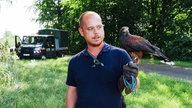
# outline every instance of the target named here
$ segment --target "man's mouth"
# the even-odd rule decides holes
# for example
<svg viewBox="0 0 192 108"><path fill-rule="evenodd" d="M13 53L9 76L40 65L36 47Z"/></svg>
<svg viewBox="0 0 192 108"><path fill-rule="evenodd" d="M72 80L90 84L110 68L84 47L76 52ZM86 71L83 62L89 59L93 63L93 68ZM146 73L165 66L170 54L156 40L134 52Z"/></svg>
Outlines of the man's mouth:
<svg viewBox="0 0 192 108"><path fill-rule="evenodd" d="M95 40L99 40L101 38L98 36L93 38Z"/></svg>

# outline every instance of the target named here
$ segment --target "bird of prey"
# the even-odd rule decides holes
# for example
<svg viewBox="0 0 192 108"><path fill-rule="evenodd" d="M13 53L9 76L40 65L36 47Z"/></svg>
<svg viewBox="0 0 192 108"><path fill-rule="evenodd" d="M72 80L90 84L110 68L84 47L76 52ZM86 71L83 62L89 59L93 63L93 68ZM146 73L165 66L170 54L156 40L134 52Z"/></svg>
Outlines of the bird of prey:
<svg viewBox="0 0 192 108"><path fill-rule="evenodd" d="M133 60L137 63L139 63L139 61L142 57L144 52L145 53L149 53L156 56L161 60L163 60L164 63L168 64L173 65L173 62L170 61L169 58L164 55L157 46L153 45L147 40L144 38L143 37L130 34L129 29L127 26L123 26L120 30L120 41L121 43L123 48L129 53Z"/></svg>

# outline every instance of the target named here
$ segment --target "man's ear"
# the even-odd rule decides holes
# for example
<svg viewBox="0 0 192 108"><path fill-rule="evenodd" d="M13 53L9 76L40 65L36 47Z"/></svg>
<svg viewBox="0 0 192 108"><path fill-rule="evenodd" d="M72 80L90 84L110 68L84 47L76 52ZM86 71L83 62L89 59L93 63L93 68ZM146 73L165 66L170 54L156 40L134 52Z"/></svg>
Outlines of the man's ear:
<svg viewBox="0 0 192 108"><path fill-rule="evenodd" d="M84 35L83 31L81 27L79 27L78 30L82 37L83 35L84 37Z"/></svg>

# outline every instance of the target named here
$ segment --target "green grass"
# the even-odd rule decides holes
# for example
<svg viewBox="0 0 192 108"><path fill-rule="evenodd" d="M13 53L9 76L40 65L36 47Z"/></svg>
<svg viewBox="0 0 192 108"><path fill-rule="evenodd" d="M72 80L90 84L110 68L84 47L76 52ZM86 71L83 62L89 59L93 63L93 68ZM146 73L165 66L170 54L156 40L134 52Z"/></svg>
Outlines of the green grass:
<svg viewBox="0 0 192 108"><path fill-rule="evenodd" d="M17 82L13 87L7 87L9 88L2 87L0 90L0 96L1 94L0 101L0 108L64 108L65 106L65 97L66 87L65 82L67 73L67 67L69 59L69 57L65 57L65 58L54 59L44 60L18 60L16 63L20 74L19 74Z"/></svg>
<svg viewBox="0 0 192 108"><path fill-rule="evenodd" d="M174 108L191 108L192 104L192 82L177 79L165 76L159 75L154 73L146 74L145 73L141 71L139 74L139 77L141 82L140 87L137 91L136 94L137 92L136 96L131 95L125 96L127 105L131 107L132 108Z"/></svg>
<svg viewBox="0 0 192 108"><path fill-rule="evenodd" d="M14 83L8 86L0 86L0 108L65 108L65 99L67 86L65 84L67 73L67 68L70 57L64 57L64 58L41 60L17 60L14 68L17 74L13 74L13 78L15 78ZM146 75L142 70L139 74L139 76L141 83L140 87L137 91L136 96L133 96L132 94L125 96L125 98L128 108L186 108L190 108L192 105L192 82L173 78L152 73Z"/></svg>

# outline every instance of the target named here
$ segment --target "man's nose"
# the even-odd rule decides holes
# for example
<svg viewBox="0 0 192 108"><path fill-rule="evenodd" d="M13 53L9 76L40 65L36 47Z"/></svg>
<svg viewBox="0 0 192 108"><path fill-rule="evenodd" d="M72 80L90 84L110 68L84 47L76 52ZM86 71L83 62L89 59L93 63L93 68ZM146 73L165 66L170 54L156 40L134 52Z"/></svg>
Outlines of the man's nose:
<svg viewBox="0 0 192 108"><path fill-rule="evenodd" d="M94 27L94 33L98 33L99 32L99 28L98 27Z"/></svg>

